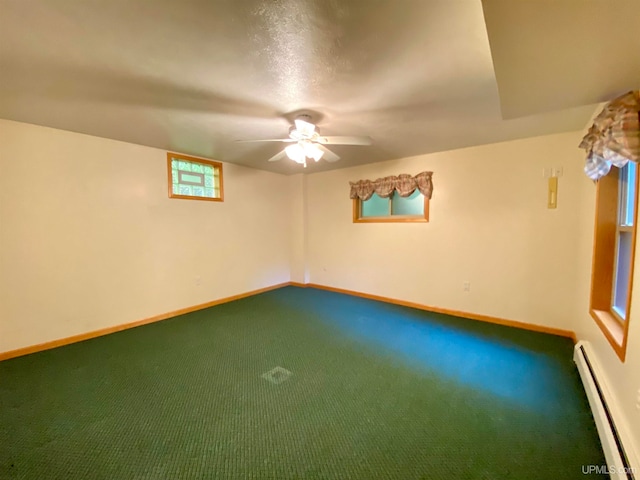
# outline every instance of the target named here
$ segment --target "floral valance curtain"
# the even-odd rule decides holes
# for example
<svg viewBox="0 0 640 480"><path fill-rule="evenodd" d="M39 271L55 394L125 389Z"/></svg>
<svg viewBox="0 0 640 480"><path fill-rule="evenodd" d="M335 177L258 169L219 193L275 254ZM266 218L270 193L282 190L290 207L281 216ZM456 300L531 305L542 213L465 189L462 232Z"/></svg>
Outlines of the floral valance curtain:
<svg viewBox="0 0 640 480"><path fill-rule="evenodd" d="M426 198L431 199L433 187L432 182L432 172L423 172L414 176L407 174L401 174L397 176L390 176L373 180L360 180L356 182L350 182L350 198L354 199L358 198L363 201L370 199L375 192L382 198L389 198L396 190L401 197L409 197L417 188Z"/></svg>
<svg viewBox="0 0 640 480"><path fill-rule="evenodd" d="M596 180L608 174L612 165L621 168L629 161L640 162L640 91L632 91L611 101L596 118L593 124L579 146L587 151L587 157L584 171L591 179Z"/></svg>

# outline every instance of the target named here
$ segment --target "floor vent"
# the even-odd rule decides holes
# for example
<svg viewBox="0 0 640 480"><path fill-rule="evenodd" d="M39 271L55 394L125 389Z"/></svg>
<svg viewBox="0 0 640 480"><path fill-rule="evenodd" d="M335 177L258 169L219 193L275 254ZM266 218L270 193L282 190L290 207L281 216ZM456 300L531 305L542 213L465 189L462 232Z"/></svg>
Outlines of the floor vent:
<svg viewBox="0 0 640 480"><path fill-rule="evenodd" d="M616 426L614 404L606 386L598 377L599 368L587 342L580 342L575 346L574 359L581 377L595 421L607 463L607 465L583 466L584 474L591 468L591 472L608 473L611 479L632 480L637 480L638 471L630 456L630 452L626 451L624 446L620 428Z"/></svg>

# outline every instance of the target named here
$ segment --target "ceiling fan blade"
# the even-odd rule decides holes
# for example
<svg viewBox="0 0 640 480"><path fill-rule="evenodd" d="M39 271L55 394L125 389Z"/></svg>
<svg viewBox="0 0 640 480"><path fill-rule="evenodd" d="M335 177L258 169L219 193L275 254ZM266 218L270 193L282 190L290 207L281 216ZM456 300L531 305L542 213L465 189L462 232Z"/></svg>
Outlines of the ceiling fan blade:
<svg viewBox="0 0 640 480"><path fill-rule="evenodd" d="M236 142L241 143L246 143L265 142L284 142L286 143L295 142L296 140L289 138L285 138L287 139L262 139L242 140L236 140Z"/></svg>
<svg viewBox="0 0 640 480"><path fill-rule="evenodd" d="M317 141L322 144L345 145L372 145L372 139L367 136L320 136Z"/></svg>
<svg viewBox="0 0 640 480"><path fill-rule="evenodd" d="M323 156L322 158L329 162L334 162L340 159L340 157L333 152L327 148L320 144L316 146L323 152Z"/></svg>
<svg viewBox="0 0 640 480"><path fill-rule="evenodd" d="M305 135L309 136L313 135L313 134L315 130L315 125L300 119L295 119L296 130Z"/></svg>
<svg viewBox="0 0 640 480"><path fill-rule="evenodd" d="M273 162L278 161L283 159L287 156L285 151L283 150L273 156L267 161L269 162Z"/></svg>

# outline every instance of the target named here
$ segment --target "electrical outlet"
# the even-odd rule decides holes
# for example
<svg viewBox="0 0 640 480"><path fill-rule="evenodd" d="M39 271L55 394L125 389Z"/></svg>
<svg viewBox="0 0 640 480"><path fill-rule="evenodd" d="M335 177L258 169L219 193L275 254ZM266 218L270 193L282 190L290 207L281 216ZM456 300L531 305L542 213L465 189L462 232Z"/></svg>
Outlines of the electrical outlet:
<svg viewBox="0 0 640 480"><path fill-rule="evenodd" d="M554 177L558 178L563 176L563 167L554 167L556 168L552 168L552 177Z"/></svg>
<svg viewBox="0 0 640 480"><path fill-rule="evenodd" d="M550 168L545 167L544 169L543 167L543 178L546 179L551 178L553 175L553 168L549 167Z"/></svg>
<svg viewBox="0 0 640 480"><path fill-rule="evenodd" d="M468 292L470 291L470 281L464 281L463 284L463 291Z"/></svg>

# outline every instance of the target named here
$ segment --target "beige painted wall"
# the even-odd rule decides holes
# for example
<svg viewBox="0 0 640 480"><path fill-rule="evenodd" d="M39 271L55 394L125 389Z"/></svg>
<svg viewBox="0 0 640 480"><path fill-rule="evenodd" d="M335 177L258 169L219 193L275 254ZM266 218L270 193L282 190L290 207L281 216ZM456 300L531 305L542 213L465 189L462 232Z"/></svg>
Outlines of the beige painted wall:
<svg viewBox="0 0 640 480"><path fill-rule="evenodd" d="M579 140L577 132L463 149L314 174L308 178L308 259L311 282L416 302L427 305L493 316L564 329L572 329L576 314L575 289L575 232L577 224L578 189L582 180L580 151L576 147ZM434 193L430 208L430 222L426 224L352 224L348 182L402 173L416 174L426 170L433 171ZM563 167L564 173L559 180L559 207L554 210L547 209L547 181L543 177L543 167ZM471 282L470 292L463 292L463 281Z"/></svg>
<svg viewBox="0 0 640 480"><path fill-rule="evenodd" d="M26 124L0 120L0 352L138 320L178 309L288 281L290 277L290 258L289 179L284 176L228 164L224 165L225 203L168 199L166 185L166 151Z"/></svg>
<svg viewBox="0 0 640 480"><path fill-rule="evenodd" d="M591 278L591 266L595 209L595 185L586 178L581 185L580 195L582 199L581 208L578 212L580 218L576 246L579 256L578 268L577 299L580 310L575 319L574 329L579 340L584 340L590 343L596 355L596 360L606 374L606 383L614 394L627 426L627 431L633 439L636 457L640 462L640 408L636 407L636 403L640 404L640 246L637 246L634 273L634 277L626 359L624 363L621 362L593 319L588 313L589 297Z"/></svg>

